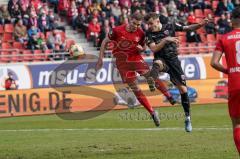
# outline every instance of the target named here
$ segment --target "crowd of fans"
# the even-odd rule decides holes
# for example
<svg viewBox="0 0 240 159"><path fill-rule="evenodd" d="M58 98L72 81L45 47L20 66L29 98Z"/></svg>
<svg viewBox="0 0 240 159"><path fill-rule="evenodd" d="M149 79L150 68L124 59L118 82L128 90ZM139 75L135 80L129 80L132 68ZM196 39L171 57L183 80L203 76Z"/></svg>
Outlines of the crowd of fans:
<svg viewBox="0 0 240 159"><path fill-rule="evenodd" d="M69 22L74 29L80 29L84 33L89 41L93 41L95 46L100 46L101 42L111 28L124 23L128 23L128 19L129 15L138 12L142 13L144 15L149 12L156 12L165 15L169 21L174 21L180 23L184 25L197 23L200 20L204 18L204 15L214 20L205 27L205 34L223 34L231 30L231 25L230 21L231 13L234 8L240 4L239 0L222 0L218 1L204 0L75 0L50 0L50 3L55 6L56 10L61 14L66 15ZM186 42L201 42L202 40L200 36L197 32L188 32L186 35ZM142 27L145 31L147 29L147 25L143 23ZM195 12L201 12L200 15ZM206 12L208 10L207 14L202 14Z"/></svg>
<svg viewBox="0 0 240 159"><path fill-rule="evenodd" d="M26 49L37 50L44 50L51 49L55 51L63 51L65 48L65 30L64 26L59 26L59 17L55 14L53 9L50 8L47 2L38 0L10 0L7 5L0 5L0 25L12 24L14 26L13 30L13 34L14 40L21 43Z"/></svg>

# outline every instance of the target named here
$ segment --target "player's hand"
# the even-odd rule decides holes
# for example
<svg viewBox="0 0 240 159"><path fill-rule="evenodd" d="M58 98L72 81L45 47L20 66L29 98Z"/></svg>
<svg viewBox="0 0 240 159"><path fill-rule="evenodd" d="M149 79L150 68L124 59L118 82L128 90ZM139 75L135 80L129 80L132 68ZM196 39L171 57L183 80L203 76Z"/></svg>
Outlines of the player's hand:
<svg viewBox="0 0 240 159"><path fill-rule="evenodd" d="M200 26L203 26L207 24L212 20L207 18L206 18L198 24L202 25Z"/></svg>
<svg viewBox="0 0 240 159"><path fill-rule="evenodd" d="M97 71L102 68L103 64L103 60L102 59L98 59L97 63L96 64L96 69Z"/></svg>
<svg viewBox="0 0 240 159"><path fill-rule="evenodd" d="M179 40L177 37L167 37L163 39L167 42L172 42L177 44L178 45L180 41Z"/></svg>
<svg viewBox="0 0 240 159"><path fill-rule="evenodd" d="M141 52L145 50L143 46L139 45L136 46L136 47L139 52Z"/></svg>

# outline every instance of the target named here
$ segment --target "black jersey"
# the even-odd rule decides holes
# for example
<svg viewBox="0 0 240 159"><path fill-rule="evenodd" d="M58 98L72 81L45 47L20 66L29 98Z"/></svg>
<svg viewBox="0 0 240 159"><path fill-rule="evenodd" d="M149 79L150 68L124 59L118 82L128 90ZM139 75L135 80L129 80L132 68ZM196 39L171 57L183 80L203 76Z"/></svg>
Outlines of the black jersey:
<svg viewBox="0 0 240 159"><path fill-rule="evenodd" d="M155 32L147 32L146 36L147 41L147 45L149 45L152 43L158 44L164 38L169 36L174 37L175 37L175 32L178 31L183 31L183 27L181 24L175 23L166 23L168 24L163 24L161 31ZM177 46L174 42L166 44L160 51L154 53L154 59L161 58L167 59L176 58L177 56Z"/></svg>

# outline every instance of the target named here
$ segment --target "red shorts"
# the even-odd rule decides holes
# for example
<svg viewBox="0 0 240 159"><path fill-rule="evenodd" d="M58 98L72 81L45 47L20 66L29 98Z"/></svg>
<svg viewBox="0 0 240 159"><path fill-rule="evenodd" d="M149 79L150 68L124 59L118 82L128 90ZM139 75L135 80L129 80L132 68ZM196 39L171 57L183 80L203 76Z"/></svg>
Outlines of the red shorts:
<svg viewBox="0 0 240 159"><path fill-rule="evenodd" d="M150 70L148 65L141 56L142 55L137 55L139 56L133 56L128 58L128 60L122 60L116 59L116 64L122 79L124 83L130 83L135 81L137 76L136 72L137 73L141 75L144 75L146 73Z"/></svg>
<svg viewBox="0 0 240 159"><path fill-rule="evenodd" d="M240 116L240 90L233 90L235 91L230 91L229 94L228 104L230 117L235 118L239 118Z"/></svg>

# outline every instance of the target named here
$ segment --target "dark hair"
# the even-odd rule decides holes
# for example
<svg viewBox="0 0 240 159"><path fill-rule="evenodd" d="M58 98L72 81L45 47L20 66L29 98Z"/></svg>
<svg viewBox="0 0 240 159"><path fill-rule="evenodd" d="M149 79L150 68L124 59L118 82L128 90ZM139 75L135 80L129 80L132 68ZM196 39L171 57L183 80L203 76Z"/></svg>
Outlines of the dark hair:
<svg viewBox="0 0 240 159"><path fill-rule="evenodd" d="M131 15L131 18L136 20L139 21L143 20L143 17L141 13L135 13Z"/></svg>
<svg viewBox="0 0 240 159"><path fill-rule="evenodd" d="M160 18L159 17L159 15L158 14L154 12L151 12L147 14L144 18L145 22L148 22L151 18L156 19Z"/></svg>
<svg viewBox="0 0 240 159"><path fill-rule="evenodd" d="M240 7L236 7L233 11L232 14L232 18L235 19L240 19Z"/></svg>

